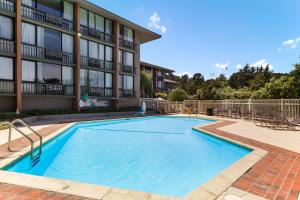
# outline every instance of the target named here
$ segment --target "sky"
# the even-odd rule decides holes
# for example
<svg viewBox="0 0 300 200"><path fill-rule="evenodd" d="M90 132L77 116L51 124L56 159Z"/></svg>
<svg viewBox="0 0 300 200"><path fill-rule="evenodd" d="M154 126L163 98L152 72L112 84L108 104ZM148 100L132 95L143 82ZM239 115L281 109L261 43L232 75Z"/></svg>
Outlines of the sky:
<svg viewBox="0 0 300 200"><path fill-rule="evenodd" d="M211 78L222 73L228 76L237 71L241 67L248 63L254 66L265 66L269 64L275 72L290 72L293 68L293 64L300 62L300 0L89 0L93 3L117 14L131 21L162 35L162 38L142 45L141 50L141 60L173 69L179 74L188 73L188 74L201 73L207 78Z"/></svg>

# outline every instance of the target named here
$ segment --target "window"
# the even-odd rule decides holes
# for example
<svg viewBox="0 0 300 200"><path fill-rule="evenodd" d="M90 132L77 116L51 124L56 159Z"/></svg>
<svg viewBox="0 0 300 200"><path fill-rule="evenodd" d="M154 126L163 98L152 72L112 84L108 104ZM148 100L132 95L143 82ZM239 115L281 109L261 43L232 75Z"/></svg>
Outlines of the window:
<svg viewBox="0 0 300 200"><path fill-rule="evenodd" d="M112 35L113 33L113 28L112 21L107 19L105 21L105 33Z"/></svg>
<svg viewBox="0 0 300 200"><path fill-rule="evenodd" d="M73 42L74 44L73 36L65 34L62 34L62 51L65 52L69 53L73 53Z"/></svg>
<svg viewBox="0 0 300 200"><path fill-rule="evenodd" d="M133 78L134 77L130 76L123 75L123 89L129 90L133 90Z"/></svg>
<svg viewBox="0 0 300 200"><path fill-rule="evenodd" d="M13 38L13 20L10 18L2 16L0 16L0 37L3 38L12 40Z"/></svg>
<svg viewBox="0 0 300 200"><path fill-rule="evenodd" d="M0 79L11 80L13 80L13 59L4 57L0 57Z"/></svg>
<svg viewBox="0 0 300 200"><path fill-rule="evenodd" d="M36 78L36 66L35 62L28 61L22 60L22 81L35 82Z"/></svg>
<svg viewBox="0 0 300 200"><path fill-rule="evenodd" d="M80 11L80 23L81 25L88 26L88 14L87 10L81 8Z"/></svg>
<svg viewBox="0 0 300 200"><path fill-rule="evenodd" d="M105 49L106 51L105 56L105 60L108 61L113 61L113 51L112 47L106 46Z"/></svg>
<svg viewBox="0 0 300 200"><path fill-rule="evenodd" d="M23 43L35 45L36 41L35 43L36 35L35 37L36 30L35 32L36 28L34 25L33 25L26 23L22 23L22 41Z"/></svg>
<svg viewBox="0 0 300 200"><path fill-rule="evenodd" d="M131 66L135 65L132 63L134 63L133 58L134 58L133 53L127 52L128 51L123 51L123 64L127 66Z"/></svg>
<svg viewBox="0 0 300 200"><path fill-rule="evenodd" d="M104 88L104 72L95 71L91 70L89 70L89 86L92 87L97 87Z"/></svg>
<svg viewBox="0 0 300 200"><path fill-rule="evenodd" d="M63 66L62 69L62 84L65 85L73 85L73 69L74 68L70 67Z"/></svg>
<svg viewBox="0 0 300 200"><path fill-rule="evenodd" d="M160 88L162 88L162 81L158 81L157 83L157 87Z"/></svg>
<svg viewBox="0 0 300 200"><path fill-rule="evenodd" d="M38 81L43 83L52 84L60 84L61 82L61 66L47 63L38 63Z"/></svg>
<svg viewBox="0 0 300 200"><path fill-rule="evenodd" d="M96 15L96 29L102 32L104 32L104 18L98 15Z"/></svg>
<svg viewBox="0 0 300 200"><path fill-rule="evenodd" d="M94 42L89 41L89 57L92 58L98 59L98 44Z"/></svg>
<svg viewBox="0 0 300 200"><path fill-rule="evenodd" d="M50 0L52 1L46 0L36 0L37 5L37 9L53 15L60 17L62 17L62 4L61 0Z"/></svg>
<svg viewBox="0 0 300 200"><path fill-rule="evenodd" d="M48 49L61 51L62 49L62 35L60 32L48 29L42 27L38 27L38 33L37 37L38 45L39 47L43 47Z"/></svg>
<svg viewBox="0 0 300 200"><path fill-rule="evenodd" d="M105 76L105 88L112 88L113 87L112 82L112 74L110 73L106 73Z"/></svg>
<svg viewBox="0 0 300 200"><path fill-rule="evenodd" d="M123 34L123 39L128 41L133 42L134 40L134 35L133 30L123 26L123 31L122 36Z"/></svg>
<svg viewBox="0 0 300 200"><path fill-rule="evenodd" d="M162 75L161 70L158 70L157 73L158 76L161 76Z"/></svg>
<svg viewBox="0 0 300 200"><path fill-rule="evenodd" d="M63 17L68 20L71 21L73 21L74 17L74 13L73 4L72 4L68 2L64 1L64 10Z"/></svg>
<svg viewBox="0 0 300 200"><path fill-rule="evenodd" d="M105 60L105 55L104 57L105 53L104 51L106 50L104 50L105 48L104 49L105 46L101 44L99 44L99 60Z"/></svg>
<svg viewBox="0 0 300 200"><path fill-rule="evenodd" d="M83 56L88 57L88 41L83 39L80 39L80 55Z"/></svg>
<svg viewBox="0 0 300 200"><path fill-rule="evenodd" d="M119 64L123 64L123 51L119 50L119 56L118 60Z"/></svg>
<svg viewBox="0 0 300 200"><path fill-rule="evenodd" d="M88 70L84 69L80 69L80 85L83 86L88 86Z"/></svg>
<svg viewBox="0 0 300 200"><path fill-rule="evenodd" d="M95 29L95 14L91 12L89 12L89 27L93 29Z"/></svg>

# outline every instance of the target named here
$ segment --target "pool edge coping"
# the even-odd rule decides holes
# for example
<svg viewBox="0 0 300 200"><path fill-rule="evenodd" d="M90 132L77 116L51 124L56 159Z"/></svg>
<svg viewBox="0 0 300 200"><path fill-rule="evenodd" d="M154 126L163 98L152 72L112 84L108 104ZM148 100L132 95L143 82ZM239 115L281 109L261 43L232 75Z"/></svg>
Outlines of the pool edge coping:
<svg viewBox="0 0 300 200"><path fill-rule="evenodd" d="M0 170L0 182L10 184L28 187L67 194L90 198L101 199L108 195L117 193L123 195L127 195L133 198L143 196L148 199L164 198L172 200L176 200L183 199L190 200L202 198L209 199L215 199L221 195L224 192L239 178L268 153L268 151L225 137L221 136L209 131L202 129L204 127L213 125L230 120L222 120L214 118L205 118L199 115L199 119L215 120L216 121L208 124L194 126L193 129L234 144L253 150L251 152L221 172L215 177L211 179L204 184L182 198L160 195L139 191L115 188L106 186L90 184L73 181L64 180L25 174ZM82 121L69 123L64 127L60 128L44 138L43 144L47 143L69 129L74 125L86 122L92 122L90 121ZM14 154L9 158L0 161L0 167L1 169L15 162L26 154L29 147L27 147L22 150ZM97 120L93 120L93 122L98 121L113 120L111 119L101 119ZM127 119L130 117L123 117L115 119L118 120ZM172 115L177 116L188 117L183 115ZM35 147L39 144L35 143Z"/></svg>

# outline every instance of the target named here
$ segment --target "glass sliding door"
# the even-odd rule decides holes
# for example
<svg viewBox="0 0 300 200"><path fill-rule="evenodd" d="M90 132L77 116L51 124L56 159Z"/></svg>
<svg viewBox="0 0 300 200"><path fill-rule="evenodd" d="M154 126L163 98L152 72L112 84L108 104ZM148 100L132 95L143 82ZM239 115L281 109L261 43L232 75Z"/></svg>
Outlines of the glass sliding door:
<svg viewBox="0 0 300 200"><path fill-rule="evenodd" d="M63 18L68 19L66 20L73 21L74 19L74 11L73 4L70 3L66 1L64 1L64 7Z"/></svg>
<svg viewBox="0 0 300 200"><path fill-rule="evenodd" d="M104 32L104 21L105 21L103 17L98 15L96 15L96 30L103 32Z"/></svg>
<svg viewBox="0 0 300 200"><path fill-rule="evenodd" d="M80 24L87 27L88 25L88 11L84 9L81 8L80 11Z"/></svg>
<svg viewBox="0 0 300 200"><path fill-rule="evenodd" d="M23 21L22 26L22 43L24 43L34 45L36 44L36 26L35 26L31 24L25 23Z"/></svg>
<svg viewBox="0 0 300 200"><path fill-rule="evenodd" d="M74 41L73 36L66 34L62 34L62 51L64 52L73 54L74 50Z"/></svg>
<svg viewBox="0 0 300 200"><path fill-rule="evenodd" d="M13 20L11 18L2 16L0 14L0 38L3 38L11 40L13 39Z"/></svg>
<svg viewBox="0 0 300 200"><path fill-rule="evenodd" d="M22 93L27 94L36 94L36 63L34 62L23 60L22 61Z"/></svg>
<svg viewBox="0 0 300 200"><path fill-rule="evenodd" d="M4 57L0 57L0 79L9 80L13 80L13 59Z"/></svg>

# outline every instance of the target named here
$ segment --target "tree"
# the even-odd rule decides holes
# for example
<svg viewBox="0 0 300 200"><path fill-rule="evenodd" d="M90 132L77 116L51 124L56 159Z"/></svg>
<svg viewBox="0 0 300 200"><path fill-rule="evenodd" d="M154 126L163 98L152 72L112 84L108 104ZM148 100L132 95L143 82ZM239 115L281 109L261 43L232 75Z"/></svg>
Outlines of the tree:
<svg viewBox="0 0 300 200"><path fill-rule="evenodd" d="M141 77L140 75L141 83L140 81L141 85L141 89L145 97L152 97L153 95L153 83L152 76L150 74L143 72L141 72Z"/></svg>
<svg viewBox="0 0 300 200"><path fill-rule="evenodd" d="M298 98L296 82L295 81L295 77L291 76L283 76L279 78L272 78L269 83L266 83L265 86L260 89L256 92L254 93L253 98L258 98L262 99L264 98L269 99L273 99L288 98L286 99L293 98Z"/></svg>
<svg viewBox="0 0 300 200"><path fill-rule="evenodd" d="M188 93L192 95L192 94L196 94L197 90L201 88L205 80L202 74L201 73L197 73L195 74L194 74L192 78L188 81L188 88L187 86Z"/></svg>
<svg viewBox="0 0 300 200"><path fill-rule="evenodd" d="M183 101L187 99L188 99L188 95L186 91L182 89L176 89L172 91L169 95L169 100L172 101Z"/></svg>

